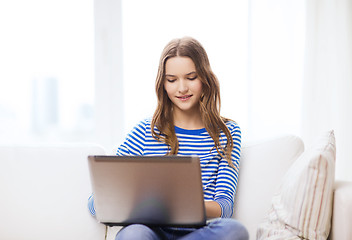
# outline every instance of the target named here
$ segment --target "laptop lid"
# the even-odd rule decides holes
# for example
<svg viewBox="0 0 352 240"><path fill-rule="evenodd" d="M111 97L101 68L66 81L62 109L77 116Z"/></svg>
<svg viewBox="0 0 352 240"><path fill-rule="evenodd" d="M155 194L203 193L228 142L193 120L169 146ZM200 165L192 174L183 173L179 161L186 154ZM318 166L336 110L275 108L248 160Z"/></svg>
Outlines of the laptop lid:
<svg viewBox="0 0 352 240"><path fill-rule="evenodd" d="M89 156L88 159L92 186L93 190L96 213L97 220L107 225L126 225L136 223L148 225L169 226L180 226L199 227L205 225L206 221L201 173L199 157L195 156L160 156L156 157L144 156Z"/></svg>

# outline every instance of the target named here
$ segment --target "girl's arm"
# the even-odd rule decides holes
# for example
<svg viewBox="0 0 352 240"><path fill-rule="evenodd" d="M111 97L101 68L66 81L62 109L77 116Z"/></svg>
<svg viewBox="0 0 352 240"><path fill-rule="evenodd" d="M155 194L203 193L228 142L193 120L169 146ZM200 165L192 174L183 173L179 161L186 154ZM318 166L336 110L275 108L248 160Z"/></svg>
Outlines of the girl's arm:
<svg viewBox="0 0 352 240"><path fill-rule="evenodd" d="M89 197L88 202L88 208L91 215L95 217L96 213L94 203L94 198L93 194Z"/></svg>
<svg viewBox="0 0 352 240"><path fill-rule="evenodd" d="M238 172L240 159L241 147L241 131L238 125L233 122L231 122L227 125L231 133L234 142L234 146L232 152L232 160L234 165L236 169L229 166L226 159L221 159L219 165L218 173L216 182L214 200L217 202L221 209L221 217L226 218L231 217L233 212L234 198L236 191L238 176Z"/></svg>

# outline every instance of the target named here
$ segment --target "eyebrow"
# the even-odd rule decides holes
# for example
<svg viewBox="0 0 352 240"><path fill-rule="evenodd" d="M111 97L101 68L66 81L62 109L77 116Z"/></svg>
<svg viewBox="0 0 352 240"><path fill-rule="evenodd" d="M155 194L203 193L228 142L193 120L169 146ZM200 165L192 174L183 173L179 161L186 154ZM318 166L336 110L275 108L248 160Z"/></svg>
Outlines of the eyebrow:
<svg viewBox="0 0 352 240"><path fill-rule="evenodd" d="M194 71L192 72L191 72L185 75L188 76L194 74L196 74L196 72Z"/></svg>
<svg viewBox="0 0 352 240"><path fill-rule="evenodd" d="M186 76L190 76L188 75L196 74L196 72L194 71L191 72L184 75ZM169 74L165 74L165 76L172 77L176 77L176 75Z"/></svg>

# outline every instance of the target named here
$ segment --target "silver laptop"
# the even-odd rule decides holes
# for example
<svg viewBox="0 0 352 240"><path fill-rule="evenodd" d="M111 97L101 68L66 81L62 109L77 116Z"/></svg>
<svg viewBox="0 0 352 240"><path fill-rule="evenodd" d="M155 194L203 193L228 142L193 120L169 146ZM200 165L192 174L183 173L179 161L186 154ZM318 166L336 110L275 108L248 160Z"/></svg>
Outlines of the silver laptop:
<svg viewBox="0 0 352 240"><path fill-rule="evenodd" d="M107 225L126 225L137 223L153 226L172 226L199 227L205 225L206 221L199 157L192 156L161 156L157 157L137 156L89 156L88 160L95 205L97 220Z"/></svg>

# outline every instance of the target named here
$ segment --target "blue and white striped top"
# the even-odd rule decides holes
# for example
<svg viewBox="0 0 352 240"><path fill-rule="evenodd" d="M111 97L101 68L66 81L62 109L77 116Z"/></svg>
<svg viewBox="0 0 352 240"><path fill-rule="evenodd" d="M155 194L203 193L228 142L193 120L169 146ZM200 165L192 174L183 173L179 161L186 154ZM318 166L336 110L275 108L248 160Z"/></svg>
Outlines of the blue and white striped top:
<svg viewBox="0 0 352 240"><path fill-rule="evenodd" d="M227 160L222 158L217 151L214 145L214 141L205 129L189 130L180 128L175 126L175 130L179 143L178 155L197 155L200 159L202 174L202 180L205 200L211 200L215 201L220 205L222 212L221 217L226 218L232 216L233 211L234 199L238 178L238 174L241 146L241 131L239 126L233 121L228 121L226 125L230 131L234 142L234 147L232 151L232 161L237 170L229 166ZM153 138L151 130L151 119L146 119L137 124L134 128L128 135L124 142L117 150L117 155L143 155L147 156L156 155L165 155L168 151L168 146L164 143L158 141ZM92 214L95 215L94 203L93 197L89 198L89 208ZM221 131L220 143L222 147L226 146L226 135Z"/></svg>

